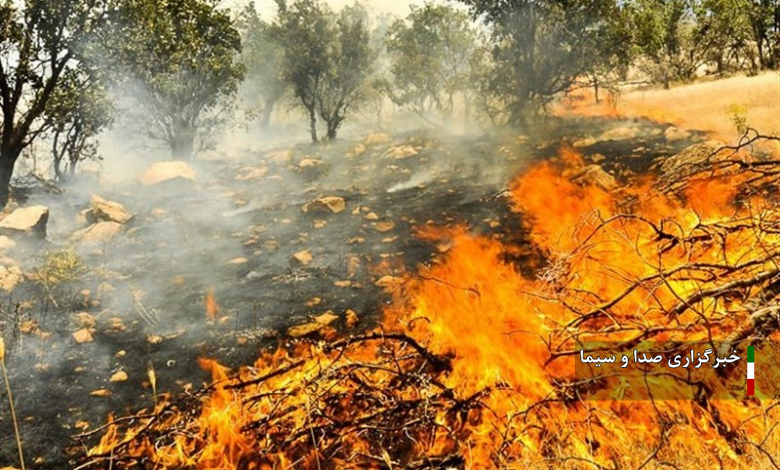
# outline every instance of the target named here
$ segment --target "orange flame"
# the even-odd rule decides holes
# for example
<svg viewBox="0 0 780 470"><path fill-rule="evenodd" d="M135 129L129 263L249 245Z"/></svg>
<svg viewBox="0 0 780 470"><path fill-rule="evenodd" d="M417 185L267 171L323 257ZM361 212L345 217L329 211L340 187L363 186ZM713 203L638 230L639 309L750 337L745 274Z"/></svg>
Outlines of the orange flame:
<svg viewBox="0 0 780 470"><path fill-rule="evenodd" d="M209 286L205 300L205 305L207 321L211 323L215 322L218 314L220 313L221 309L216 300L214 294L213 289Z"/></svg>
<svg viewBox="0 0 780 470"><path fill-rule="evenodd" d="M447 240L447 251L396 290L378 333L404 332L436 355L451 357L451 369L436 376L437 386L452 391L454 401L483 394L482 406L453 417L445 411L436 412L426 431L409 435L414 444L399 450L377 448L369 429L343 436L338 429L327 439L338 440L339 457L322 456L310 419L324 412L312 405L320 393L347 421L358 422L374 413L355 383L370 383L387 393L382 400L431 400L430 385L400 384L392 369L379 366L388 353L374 344L360 343L338 354L321 345L301 344L294 350L261 355L252 368L242 369L230 380L226 369L214 361L202 360L200 365L212 373L215 383L195 420L176 408L160 417L155 429L178 429L171 442L155 442L146 434L128 452L147 458L158 468L238 469L253 468L354 468L353 456L374 454L375 469L395 466L391 451L425 455L459 454L470 469L645 467L650 455L679 468L753 468L766 457L743 442L762 443L763 449L780 449L780 433L772 433L780 407L719 398L725 387L739 385L741 377L727 377L723 384L713 384L710 399L702 403L687 400L649 401L580 401L571 363L551 356L571 344L574 332L595 340L627 340L657 327L656 340L723 338L746 318L738 298L697 302L696 308L687 308L683 300L696 293L707 280L693 272L677 276L687 265L736 266L755 255L757 247L780 246L780 236L742 228L756 226L763 202L755 198L751 207L735 204L735 190L719 177L695 181L680 198L659 193L647 178L611 193L590 184L576 184L568 178L584 165L579 154L564 148L559 159L537 163L512 184L512 202L528 227L530 240L548 260L535 279L525 278L504 256L510 248L491 238L472 235L465 228L427 229L420 235ZM112 427L90 455L102 454L144 431L143 424L122 434ZM377 364L356 378L325 374L337 359L348 365ZM710 236L720 241L693 247L681 239ZM269 427L263 438L244 432L260 421ZM212 320L219 310L209 289L206 314ZM716 220L718 233L703 232L703 219ZM772 260L754 265L757 272L772 265ZM398 351L393 351L391 364L398 368ZM676 387L653 377L657 386ZM674 316L669 314L682 302L683 308ZM279 408L291 411L278 417Z"/></svg>

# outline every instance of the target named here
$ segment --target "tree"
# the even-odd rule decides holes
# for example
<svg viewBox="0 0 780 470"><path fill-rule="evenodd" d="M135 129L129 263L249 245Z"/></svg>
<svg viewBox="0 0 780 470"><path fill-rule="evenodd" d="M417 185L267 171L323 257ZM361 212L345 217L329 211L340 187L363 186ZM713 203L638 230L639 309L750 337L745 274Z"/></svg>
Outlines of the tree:
<svg viewBox="0 0 780 470"><path fill-rule="evenodd" d="M276 0L279 10L276 31L284 46L283 75L309 119L310 134L313 142L318 142L317 124L318 116L326 124L326 139L336 139L338 130L352 109L360 102L374 57L370 47L367 12L360 4L346 7L337 15L317 0L297 0L289 6L285 0Z"/></svg>
<svg viewBox="0 0 780 470"><path fill-rule="evenodd" d="M241 38L227 10L218 8L219 0L115 0L112 11L112 29L104 39L107 56L116 58L116 67L119 72L118 82L131 92L130 96L138 102L146 113L144 121L149 137L164 142L171 150L173 159L188 159L194 156L196 142L203 148L210 132L224 121L224 111L230 107L244 72L244 67L235 60L241 50Z"/></svg>
<svg viewBox="0 0 780 470"><path fill-rule="evenodd" d="M654 81L663 83L664 87L668 88L673 80L690 80L694 75L698 67L704 63L705 49L702 42L694 34L696 21L692 0L636 0L632 5L634 9L634 23L637 45L646 60L642 68Z"/></svg>
<svg viewBox="0 0 780 470"><path fill-rule="evenodd" d="M103 0L28 0L23 3L12 0L3 0L0 6L0 106L2 110L2 126L0 138L0 208L6 204L10 196L10 183L18 157L35 141L44 138L66 120L73 119L72 109L62 108L55 112L53 108L56 104L75 99L82 91L82 84L62 85L72 77L84 73L88 64L81 54L83 46L104 20L105 5ZM91 124L96 131L105 123L98 119Z"/></svg>
<svg viewBox="0 0 780 470"><path fill-rule="evenodd" d="M283 49L272 25L260 18L252 1L245 9L241 17L241 28L243 48L242 55L242 61L246 68L246 75L244 85L244 92L251 101L257 100L260 102L261 122L264 127L268 125L274 108L284 94L287 88L287 84L283 79L281 72Z"/></svg>
<svg viewBox="0 0 780 470"><path fill-rule="evenodd" d="M392 61L390 73L393 80L387 85L390 98L398 105L410 107L421 116L432 107L446 116L451 115L457 93L465 94L469 85L472 60L478 46L477 35L469 20L468 14L449 6L426 2L422 7L413 5L406 19L398 19L389 28L386 47Z"/></svg>
<svg viewBox="0 0 780 470"><path fill-rule="evenodd" d="M522 123L531 115L543 109L554 96L571 88L578 78L592 71L600 58L605 56L604 48L612 48L609 23L621 6L613 0L459 0L468 6L475 17L483 19L492 31L491 65L481 74L481 90L486 109L492 119L513 123Z"/></svg>
<svg viewBox="0 0 780 470"><path fill-rule="evenodd" d="M780 3L776 0L748 0L748 6L747 11L750 24L760 63L764 68L771 69L776 69L780 64Z"/></svg>
<svg viewBox="0 0 780 470"><path fill-rule="evenodd" d="M50 139L54 176L62 182L72 178L79 162L89 159L99 159L96 137L105 128L114 122L114 108L102 81L94 71L73 69L66 72L54 92L51 101L44 114L44 119L50 123Z"/></svg>
<svg viewBox="0 0 780 470"><path fill-rule="evenodd" d="M745 60L749 61L749 70L753 73L757 73L759 65L753 52L752 35L749 14L750 6L750 0L703 0L697 7L697 19L695 32L706 51L707 57L715 62L719 74L730 68L742 68L741 62Z"/></svg>

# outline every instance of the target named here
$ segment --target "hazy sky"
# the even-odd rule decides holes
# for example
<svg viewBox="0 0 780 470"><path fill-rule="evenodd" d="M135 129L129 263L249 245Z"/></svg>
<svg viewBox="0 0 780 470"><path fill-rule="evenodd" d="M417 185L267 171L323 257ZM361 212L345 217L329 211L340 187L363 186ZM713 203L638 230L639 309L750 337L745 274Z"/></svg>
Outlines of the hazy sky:
<svg viewBox="0 0 780 470"><path fill-rule="evenodd" d="M363 0L369 12L373 15L387 12L395 14L399 16L406 16L409 10L410 4L422 4L424 0ZM274 14L276 7L273 0L255 0L256 9L266 18ZM324 0L333 10L337 11L346 4L352 4L355 0ZM225 3L231 6L241 6L247 4L248 0L227 0Z"/></svg>

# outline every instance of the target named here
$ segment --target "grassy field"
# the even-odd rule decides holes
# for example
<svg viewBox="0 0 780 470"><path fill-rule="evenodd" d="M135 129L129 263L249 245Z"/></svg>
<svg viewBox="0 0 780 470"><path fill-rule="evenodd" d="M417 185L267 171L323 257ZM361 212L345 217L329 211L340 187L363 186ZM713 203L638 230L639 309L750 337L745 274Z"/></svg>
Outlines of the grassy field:
<svg viewBox="0 0 780 470"><path fill-rule="evenodd" d="M658 89L649 89L625 91L616 99L603 99L597 104L593 98L592 90L581 92L562 104L558 112L564 114L569 113L596 116L618 115L632 117L643 117L673 123L683 128L706 131L715 139L733 142L739 137L734 117L744 117L747 124L765 134L780 135L780 74L776 72L766 72L755 77L737 76L719 80L708 80L674 87L670 90Z"/></svg>

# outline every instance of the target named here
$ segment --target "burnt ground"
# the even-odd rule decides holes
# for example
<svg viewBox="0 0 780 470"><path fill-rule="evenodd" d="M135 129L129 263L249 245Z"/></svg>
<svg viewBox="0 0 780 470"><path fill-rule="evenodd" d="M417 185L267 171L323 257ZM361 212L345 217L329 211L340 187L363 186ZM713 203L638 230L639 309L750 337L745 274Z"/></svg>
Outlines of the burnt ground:
<svg viewBox="0 0 780 470"><path fill-rule="evenodd" d="M56 196L35 189L24 204L46 204L51 210L48 241L24 243L0 258L10 257L20 263L28 278L12 292L0 296L0 328L9 350L6 360L29 469L73 468L82 449L70 436L103 424L109 413L124 414L150 406L153 399L146 371L151 363L156 372L158 393L179 393L183 388L208 382L209 377L196 366L198 357L212 357L233 368L252 363L261 351L300 341L284 334L287 328L329 310L341 317L334 325L344 335L375 327L389 294L374 283L384 275L397 276L436 255L436 244L414 236L419 227L459 225L528 249L514 262L526 276L542 256L525 243L519 215L511 212L504 190L513 176L534 160L553 156L564 142L574 143L590 161L597 161L620 180L651 168L655 159L673 154L703 136L689 135L670 141L667 125L641 120L554 119L518 134L437 137L420 132L392 135L387 142L340 141L320 147L302 144L288 148L211 155L192 164L198 175L194 184L166 184L150 189L129 183L95 188L85 181ZM52 286L36 282L35 271L45 265L46 255L70 246L77 213L88 206L92 192L121 203L136 216L117 237L101 245L75 245L85 269L75 279ZM5 388L0 391L0 466L18 465ZM321 196L343 197L347 208L339 213L303 211L304 205ZM221 307L215 323L207 322L204 299L210 289ZM342 322L347 308L359 314L360 324L351 331ZM93 341L78 344L71 334L84 327L91 330ZM291 256L306 249L312 260L305 266ZM109 381L119 370L127 373L126 381Z"/></svg>

